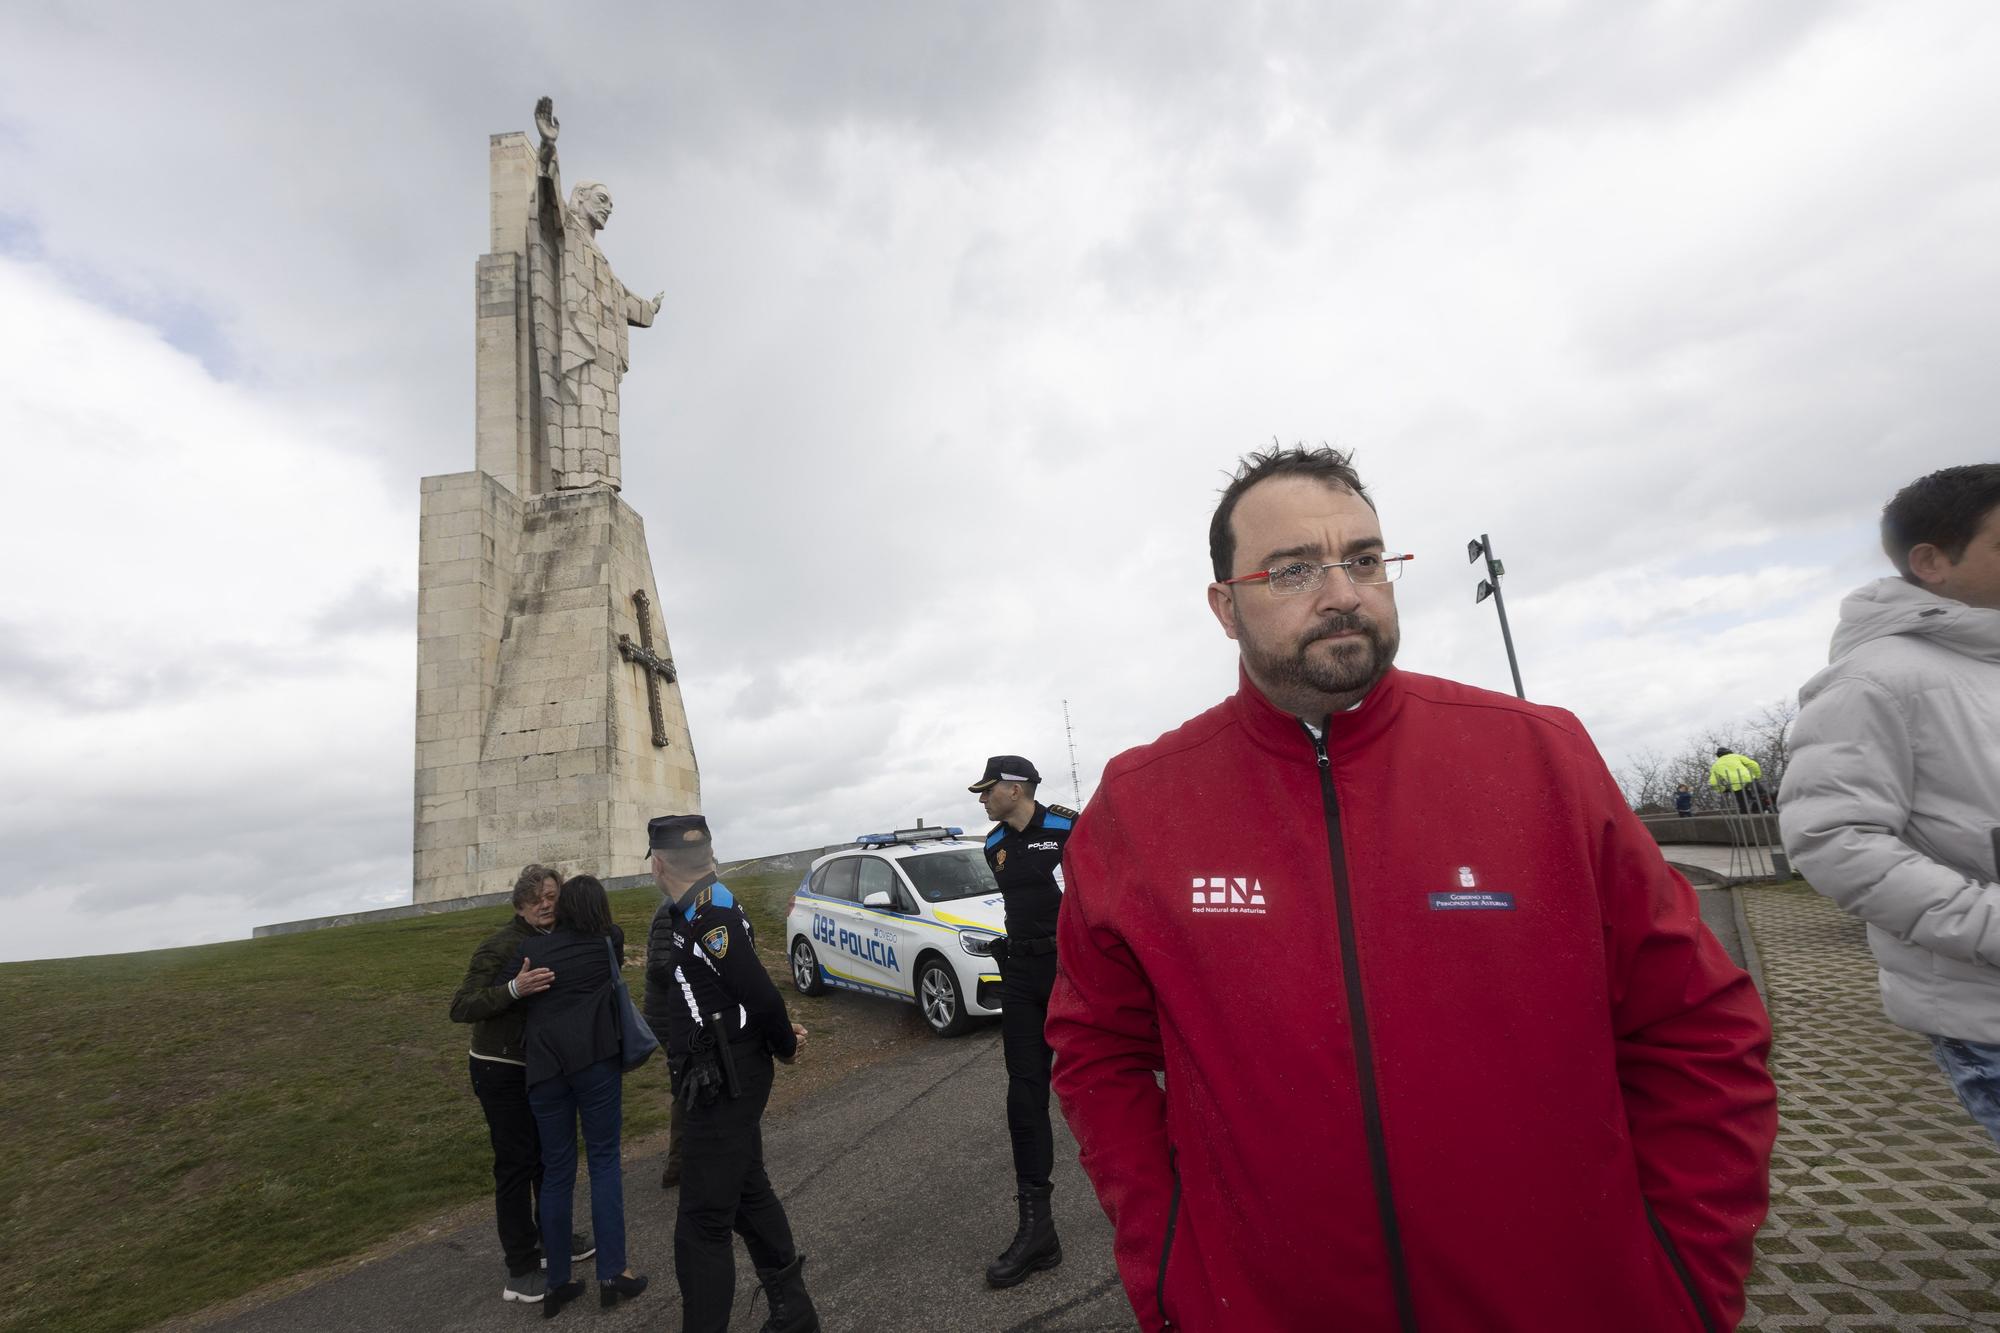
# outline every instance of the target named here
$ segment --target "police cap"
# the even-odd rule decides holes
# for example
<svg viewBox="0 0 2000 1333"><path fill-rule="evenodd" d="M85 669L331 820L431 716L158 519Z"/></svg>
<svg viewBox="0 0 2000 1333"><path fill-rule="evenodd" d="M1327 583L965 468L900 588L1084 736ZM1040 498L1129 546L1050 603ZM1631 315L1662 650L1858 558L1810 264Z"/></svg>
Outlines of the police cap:
<svg viewBox="0 0 2000 1333"><path fill-rule="evenodd" d="M704 816L698 814L661 816L650 819L648 825L648 855L655 851L693 850L710 846L712 838Z"/></svg>
<svg viewBox="0 0 2000 1333"><path fill-rule="evenodd" d="M982 793L1000 782L1019 782L1038 783L1042 780L1037 770L1027 759L1014 755L1002 755L989 758L982 778L967 789L974 793Z"/></svg>

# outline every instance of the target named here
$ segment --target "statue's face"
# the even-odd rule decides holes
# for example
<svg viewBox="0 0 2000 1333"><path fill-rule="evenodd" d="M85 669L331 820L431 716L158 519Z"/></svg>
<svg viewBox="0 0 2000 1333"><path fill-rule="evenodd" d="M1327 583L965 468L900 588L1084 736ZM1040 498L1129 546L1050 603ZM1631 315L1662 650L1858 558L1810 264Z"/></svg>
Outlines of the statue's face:
<svg viewBox="0 0 2000 1333"><path fill-rule="evenodd" d="M607 224L612 211L612 201L607 191L599 187L586 192L582 200L584 213L596 228L601 229Z"/></svg>

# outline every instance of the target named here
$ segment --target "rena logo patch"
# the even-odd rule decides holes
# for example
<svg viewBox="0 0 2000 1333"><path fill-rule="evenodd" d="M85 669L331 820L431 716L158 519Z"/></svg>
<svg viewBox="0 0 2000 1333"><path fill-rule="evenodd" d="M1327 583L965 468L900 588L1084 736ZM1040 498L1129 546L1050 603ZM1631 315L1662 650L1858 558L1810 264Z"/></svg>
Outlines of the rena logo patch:
<svg viewBox="0 0 2000 1333"><path fill-rule="evenodd" d="M1192 880L1192 910L1197 914L1267 914L1265 896L1258 881L1244 877L1197 877Z"/></svg>

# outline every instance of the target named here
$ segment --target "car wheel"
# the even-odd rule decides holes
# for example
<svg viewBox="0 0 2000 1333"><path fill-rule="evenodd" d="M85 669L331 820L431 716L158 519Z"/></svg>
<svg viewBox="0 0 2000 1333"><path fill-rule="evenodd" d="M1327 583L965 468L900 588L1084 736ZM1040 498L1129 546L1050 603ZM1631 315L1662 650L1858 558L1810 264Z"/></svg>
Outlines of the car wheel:
<svg viewBox="0 0 2000 1333"><path fill-rule="evenodd" d="M916 980L916 995L920 1011L926 1023L934 1033L942 1037L955 1037L965 1032L971 1023L958 978L947 964L935 957L925 959L919 968Z"/></svg>
<svg viewBox="0 0 2000 1333"><path fill-rule="evenodd" d="M792 974L797 989L806 996L820 996L828 989L821 975L815 952L810 942L803 935L794 939L790 955Z"/></svg>

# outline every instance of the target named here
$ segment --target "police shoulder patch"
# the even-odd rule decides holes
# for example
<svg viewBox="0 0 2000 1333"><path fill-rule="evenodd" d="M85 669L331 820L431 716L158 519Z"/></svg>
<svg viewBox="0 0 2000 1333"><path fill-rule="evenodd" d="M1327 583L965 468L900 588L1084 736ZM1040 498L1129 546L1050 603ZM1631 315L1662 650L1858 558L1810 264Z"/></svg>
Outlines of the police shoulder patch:
<svg viewBox="0 0 2000 1333"><path fill-rule="evenodd" d="M728 932L726 927L718 927L701 936L703 945L712 955L718 958L725 957L729 946Z"/></svg>
<svg viewBox="0 0 2000 1333"><path fill-rule="evenodd" d="M1047 808L1048 813L1061 819L1072 822L1079 817L1078 812L1065 806L1051 804Z"/></svg>

